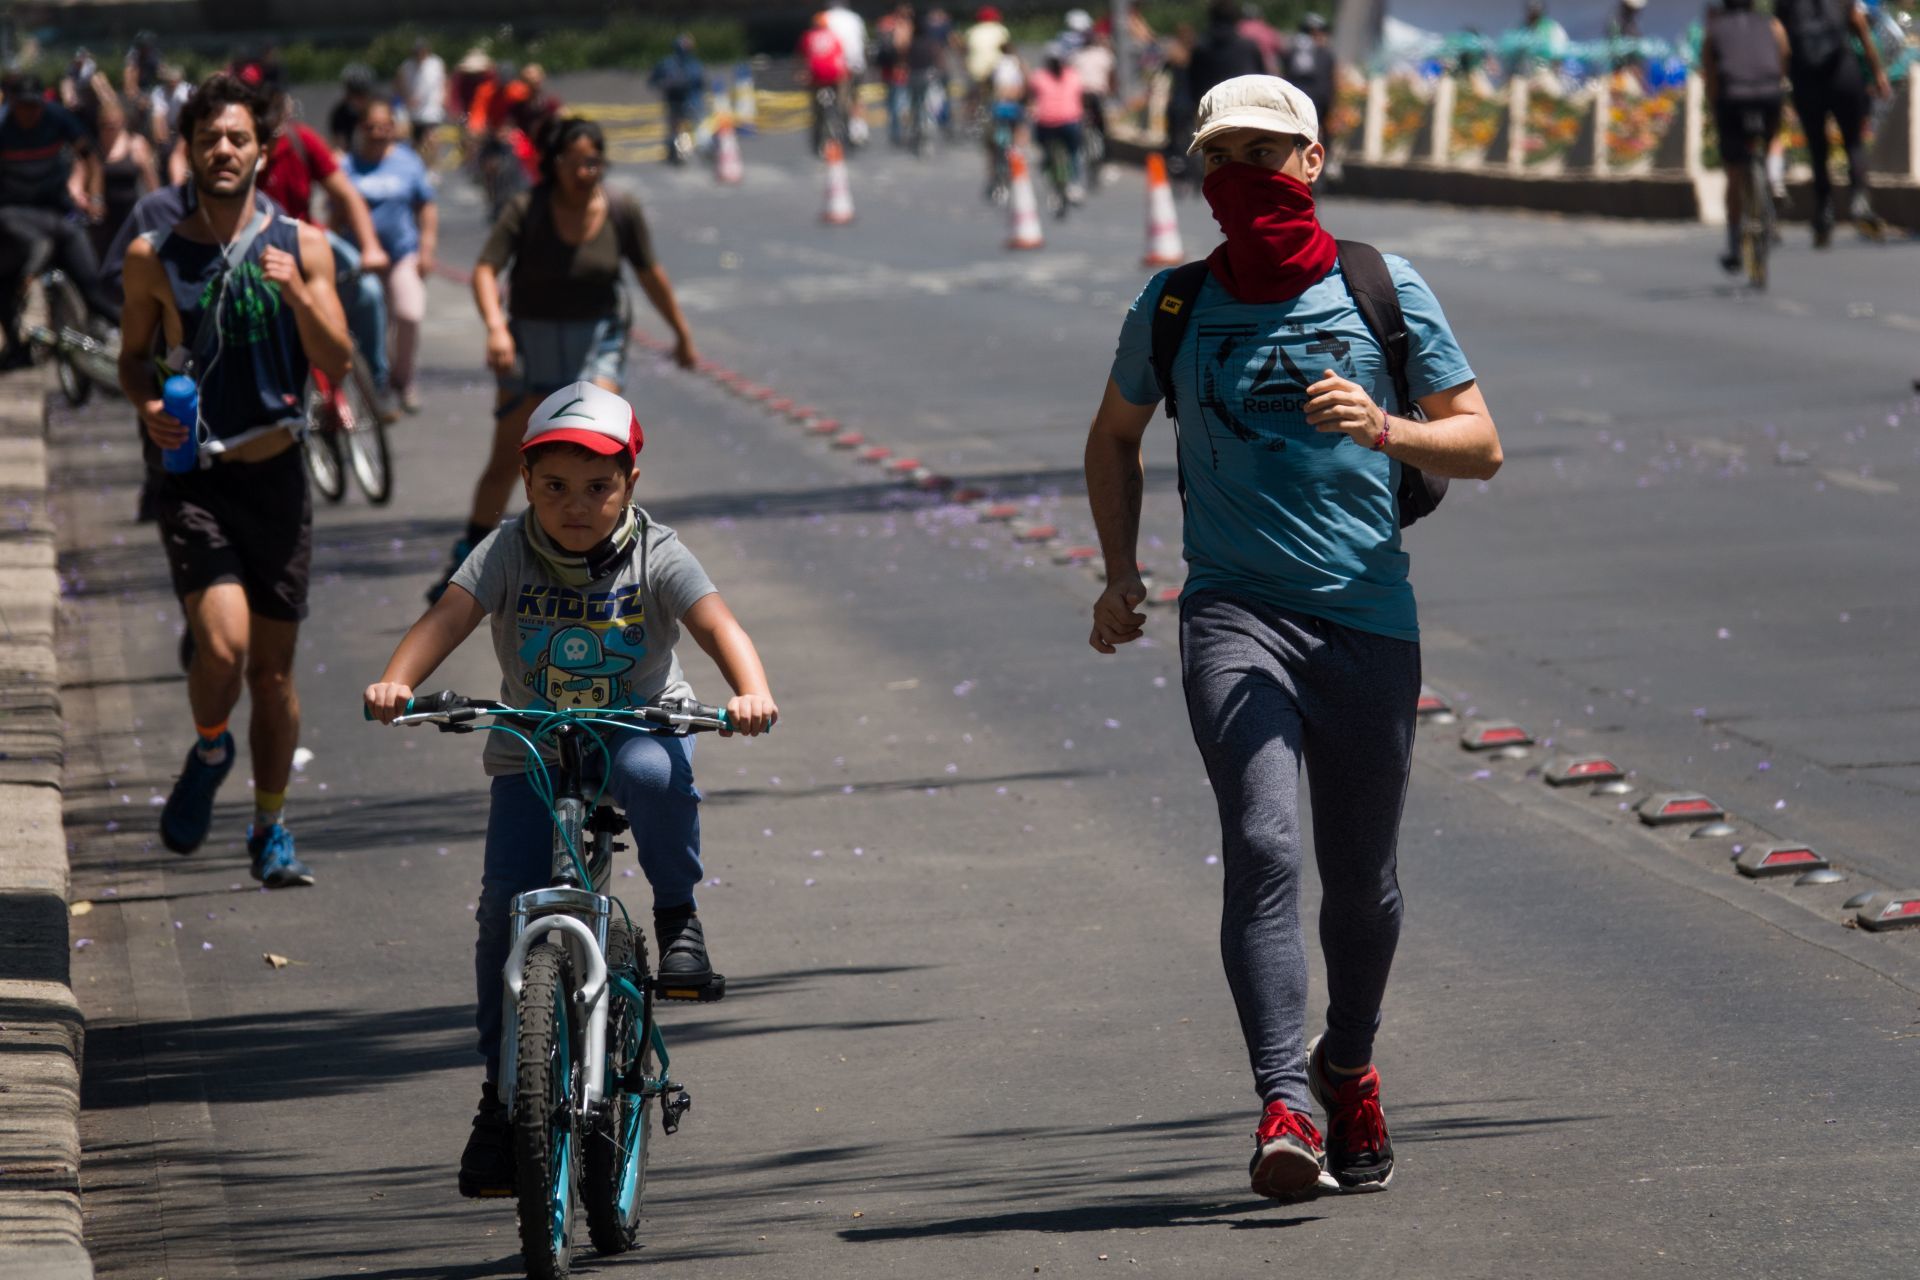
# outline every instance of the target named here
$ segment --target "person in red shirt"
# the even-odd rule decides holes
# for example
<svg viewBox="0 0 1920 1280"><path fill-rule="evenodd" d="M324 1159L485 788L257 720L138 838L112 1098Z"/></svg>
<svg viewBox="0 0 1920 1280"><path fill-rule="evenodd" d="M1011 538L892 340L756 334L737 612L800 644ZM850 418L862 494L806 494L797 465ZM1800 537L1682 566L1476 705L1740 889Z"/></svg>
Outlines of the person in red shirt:
<svg viewBox="0 0 1920 1280"><path fill-rule="evenodd" d="M800 41L799 58L805 82L812 92L812 140L816 154L820 153L828 136L844 141L847 136L846 118L849 74L844 47L830 26L826 12L816 13L812 25Z"/></svg>
<svg viewBox="0 0 1920 1280"><path fill-rule="evenodd" d="M257 186L290 216L310 224L314 187L325 192L333 226L327 229L334 252L337 288L353 338L383 399L382 413L389 412L384 402L388 378L386 303L378 272L389 264L375 232L367 205L340 168L325 140L295 118L292 97L283 92L275 100L271 118L277 122ZM352 239L336 230L344 226Z"/></svg>

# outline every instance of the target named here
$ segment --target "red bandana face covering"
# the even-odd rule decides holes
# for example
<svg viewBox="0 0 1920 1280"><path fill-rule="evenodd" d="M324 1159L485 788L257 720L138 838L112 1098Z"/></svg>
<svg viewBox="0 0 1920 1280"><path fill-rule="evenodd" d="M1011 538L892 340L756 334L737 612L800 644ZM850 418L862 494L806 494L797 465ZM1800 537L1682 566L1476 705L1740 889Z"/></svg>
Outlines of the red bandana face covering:
<svg viewBox="0 0 1920 1280"><path fill-rule="evenodd" d="M1239 302L1269 303L1289 301L1326 276L1337 260L1337 241L1318 224L1312 189L1295 177L1249 164L1232 162L1219 166L1205 177L1201 189L1226 239L1208 258L1212 276Z"/></svg>

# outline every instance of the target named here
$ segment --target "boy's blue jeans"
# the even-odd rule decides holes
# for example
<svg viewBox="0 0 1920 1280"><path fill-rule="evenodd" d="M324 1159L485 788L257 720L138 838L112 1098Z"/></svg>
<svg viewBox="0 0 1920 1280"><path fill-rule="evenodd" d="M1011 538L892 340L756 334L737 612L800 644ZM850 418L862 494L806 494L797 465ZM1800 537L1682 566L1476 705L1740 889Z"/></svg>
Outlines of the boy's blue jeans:
<svg viewBox="0 0 1920 1280"><path fill-rule="evenodd" d="M361 272L361 254L353 242L337 233L329 232L329 240L335 255L338 292L351 334L368 361L368 371L377 389L385 390L388 378L387 319L384 288L378 275Z"/></svg>
<svg viewBox="0 0 1920 1280"><path fill-rule="evenodd" d="M692 775L692 739L628 732L610 742L612 758L606 798L626 816L641 869L652 887L655 911L691 905L703 872L699 850L698 793ZM514 895L545 887L551 882L553 829L550 814L524 773L493 778L482 884L476 914L478 933L475 949L478 1046L486 1061L486 1079L497 1081L503 1021L503 967L511 947L509 912ZM586 786L589 797L598 777Z"/></svg>

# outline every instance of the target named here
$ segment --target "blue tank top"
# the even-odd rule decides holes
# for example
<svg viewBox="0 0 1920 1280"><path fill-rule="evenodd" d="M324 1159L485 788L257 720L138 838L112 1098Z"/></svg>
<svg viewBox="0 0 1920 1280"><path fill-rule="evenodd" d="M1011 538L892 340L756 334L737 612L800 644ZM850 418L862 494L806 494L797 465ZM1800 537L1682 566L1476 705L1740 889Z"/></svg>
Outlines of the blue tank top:
<svg viewBox="0 0 1920 1280"><path fill-rule="evenodd" d="M299 426L305 422L305 396L310 367L291 308L281 299L279 286L264 279L261 259L270 244L300 260L298 221L276 213L230 269L220 247L165 232L150 233L160 263L166 273L191 357L190 373L199 385L203 449L217 453L278 426ZM215 311L217 323L202 323L210 309Z"/></svg>

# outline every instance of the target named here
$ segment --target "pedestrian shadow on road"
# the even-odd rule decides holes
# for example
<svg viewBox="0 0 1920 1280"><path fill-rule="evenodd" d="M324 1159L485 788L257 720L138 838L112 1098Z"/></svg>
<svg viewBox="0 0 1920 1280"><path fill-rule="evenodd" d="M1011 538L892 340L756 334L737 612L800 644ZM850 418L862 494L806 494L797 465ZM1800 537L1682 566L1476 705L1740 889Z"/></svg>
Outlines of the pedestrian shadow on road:
<svg viewBox="0 0 1920 1280"><path fill-rule="evenodd" d="M957 1236L985 1236L1016 1232L1051 1234L1107 1233L1165 1227L1187 1227L1217 1223L1236 1230L1289 1228L1320 1220L1321 1215L1301 1211L1304 1205L1280 1205L1264 1200L1180 1202L1160 1197L1135 1197L1111 1202L1046 1209L1029 1209L897 1226L845 1229L838 1234L849 1243L878 1243Z"/></svg>

